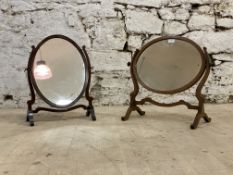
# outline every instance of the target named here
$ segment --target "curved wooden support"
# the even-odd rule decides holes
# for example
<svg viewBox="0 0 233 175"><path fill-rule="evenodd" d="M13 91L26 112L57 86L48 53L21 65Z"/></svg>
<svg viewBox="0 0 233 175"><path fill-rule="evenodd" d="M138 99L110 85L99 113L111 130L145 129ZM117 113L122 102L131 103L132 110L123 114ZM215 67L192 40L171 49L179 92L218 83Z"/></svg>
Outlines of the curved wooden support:
<svg viewBox="0 0 233 175"><path fill-rule="evenodd" d="M134 73L133 67L135 60L136 57L139 52L138 48L135 52L133 57L132 58L132 64L130 64L130 71L134 87L134 90L131 92L130 97L131 97L130 99L130 103L133 105L135 105L135 98L139 92L139 87L138 83L136 79L136 77Z"/></svg>
<svg viewBox="0 0 233 175"><path fill-rule="evenodd" d="M79 108L84 108L82 109L87 110L87 106L85 105L78 105L68 108L63 109L51 108L42 107L38 107L34 110L30 111L33 113L38 113L40 111L56 112L66 112Z"/></svg>
<svg viewBox="0 0 233 175"><path fill-rule="evenodd" d="M30 47L32 48L29 59L27 67L25 70L27 71L27 77L30 93L31 99L27 101L27 106L28 106L26 118L26 121L29 122L33 120L33 115L32 117L28 114L30 114L32 110L32 106L35 102L35 94L31 80L31 77L30 77L32 69L30 65L32 65L33 58L32 60L32 58L35 54L35 46ZM33 125L34 127L34 124Z"/></svg>
<svg viewBox="0 0 233 175"><path fill-rule="evenodd" d="M86 89L85 94L86 99L87 99L89 104L87 108L86 116L90 116L91 115L92 120L95 121L96 121L96 119L95 110L93 106L93 102L94 98L91 96L90 95L90 90L91 74L92 72L91 71L92 67L91 66L90 59L87 53L85 45L84 47L83 45L82 49L86 59L88 67L88 80Z"/></svg>
<svg viewBox="0 0 233 175"><path fill-rule="evenodd" d="M198 107L198 111L193 123L191 126L191 129L196 129L199 123L201 118L203 118L205 122L210 122L211 120L205 112L204 105L205 101L205 97L201 92L204 85L208 78L210 71L210 60L209 56L207 52L207 50L204 46L204 52L206 59L206 67L204 75L203 75L201 80L196 90L196 96L199 102Z"/></svg>
<svg viewBox="0 0 233 175"><path fill-rule="evenodd" d="M188 109L198 109L198 106L192 105L189 103L183 100L177 101L179 102L172 103L166 104L168 103L162 103L155 101L152 99L148 97L146 98L145 98L139 101L136 101L136 104L140 105L144 105L147 101L148 102L155 105L160 106L170 107L179 105L183 105L187 106Z"/></svg>
<svg viewBox="0 0 233 175"><path fill-rule="evenodd" d="M89 92L90 90L91 75L91 66L89 57L87 53L86 48L85 46L82 47L83 51L83 52L85 56L87 63L88 71L87 69L88 73L88 80L87 85L85 91L86 89L85 94L85 96L87 100L88 100L92 107L92 102L94 99L95 98L91 97Z"/></svg>
<svg viewBox="0 0 233 175"><path fill-rule="evenodd" d="M131 112L136 110L140 115L144 115L146 113L143 111L137 106L136 101L135 99L137 95L139 92L139 86L133 71L133 67L132 67L134 64L135 58L139 52L139 50L137 49L134 54L132 58L131 63L127 63L128 66L130 66L130 71L134 87L133 91L130 94L130 102L129 106L130 105L124 117L121 117L122 121L125 121L129 119Z"/></svg>
<svg viewBox="0 0 233 175"><path fill-rule="evenodd" d="M87 109L86 116L92 115L91 116L92 120L95 121L96 119L95 112L92 101L95 99L91 96L90 95L90 89L91 75L91 71L92 67L91 69L90 59L87 53L86 48L85 46L82 47L83 51L83 52L86 58L88 67L88 80L86 89L85 94L86 99L87 99L89 104Z"/></svg>

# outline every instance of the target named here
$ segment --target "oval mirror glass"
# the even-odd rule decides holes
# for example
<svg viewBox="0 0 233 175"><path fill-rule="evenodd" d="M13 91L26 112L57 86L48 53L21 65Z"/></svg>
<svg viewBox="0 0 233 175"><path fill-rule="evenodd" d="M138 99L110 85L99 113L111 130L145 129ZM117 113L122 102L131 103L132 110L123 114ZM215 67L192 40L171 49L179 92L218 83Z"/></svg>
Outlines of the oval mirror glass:
<svg viewBox="0 0 233 175"><path fill-rule="evenodd" d="M136 75L140 83L144 87L147 89L155 92L167 94L168 93L176 93L184 90L190 87L198 81L202 74L204 70L204 57L201 50L199 46L192 42L188 40L183 40L171 38L169 39L165 39L150 43L145 46L139 54L139 55L136 59Z"/></svg>
<svg viewBox="0 0 233 175"><path fill-rule="evenodd" d="M64 37L60 38L56 36L55 38L51 38L43 42L37 46L34 60L33 65L32 74L34 87L41 98L50 105L54 107L67 107L75 103L83 94L86 82L86 76L87 72L83 56L80 49L73 41L68 38Z"/></svg>

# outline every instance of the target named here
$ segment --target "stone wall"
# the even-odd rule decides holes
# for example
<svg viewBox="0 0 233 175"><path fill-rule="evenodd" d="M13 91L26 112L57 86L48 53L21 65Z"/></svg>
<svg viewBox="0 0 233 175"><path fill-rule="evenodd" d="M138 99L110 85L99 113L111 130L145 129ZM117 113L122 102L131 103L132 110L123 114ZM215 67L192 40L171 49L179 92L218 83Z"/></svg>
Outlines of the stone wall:
<svg viewBox="0 0 233 175"><path fill-rule="evenodd" d="M203 91L207 96L208 101L220 103L233 101L233 63L227 61L233 61L233 0L29 0L0 0L0 107L24 107L29 96L29 91L24 70L27 64L31 46L35 45L45 37L52 34L63 34L73 39L80 45L86 45L90 56L93 67L93 73L91 93L96 97L95 105L116 105L129 103L129 94L132 89L132 84L127 64L131 59L132 54L136 48L140 48L144 44L152 39L165 35L176 35L185 36L194 40L199 44L208 48L209 53L213 56L218 66L214 67L206 85ZM181 97L191 102L196 101L193 96L194 88L174 96L157 95L153 94L154 97L162 101L174 101ZM150 93L142 89L139 96L143 96Z"/></svg>

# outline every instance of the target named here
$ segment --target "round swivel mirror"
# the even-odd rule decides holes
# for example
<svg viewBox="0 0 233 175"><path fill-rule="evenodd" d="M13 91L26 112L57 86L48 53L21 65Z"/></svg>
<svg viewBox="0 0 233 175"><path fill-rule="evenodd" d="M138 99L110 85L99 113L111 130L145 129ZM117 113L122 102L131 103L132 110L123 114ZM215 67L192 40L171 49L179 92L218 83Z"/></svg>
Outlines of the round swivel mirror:
<svg viewBox="0 0 233 175"><path fill-rule="evenodd" d="M210 72L211 60L207 52L207 48L202 48L193 41L187 38L178 36L164 36L153 40L145 45L139 50L136 51L132 59L132 64L130 64L131 75L134 87L134 90L130 94L130 100L129 107L126 113L122 118L123 121L128 120L132 111L137 111L141 115L145 115L145 112L138 106L147 103L162 106L169 107L184 104L190 109L194 109L198 111L191 127L191 129L195 129L198 125L201 118L203 118L206 122L210 122L211 120L205 112L204 107L205 97L201 92ZM140 100L136 99L140 88L139 84L141 84L143 88L156 93L167 94L173 94L184 91L192 87L197 83L195 95L198 101L198 105L193 105L183 99L176 102L168 103L162 103L153 99L148 95Z"/></svg>
<svg viewBox="0 0 233 175"><path fill-rule="evenodd" d="M73 104L82 96L84 91L87 73L85 65L83 56L81 50L73 41L66 37L62 36L53 36L52 38L47 38L40 43L35 50L35 56L33 60L32 78L33 84L37 92L41 98L50 105L54 107L59 107L61 108L69 106Z"/></svg>
<svg viewBox="0 0 233 175"><path fill-rule="evenodd" d="M27 112L26 121L29 121L30 126L34 126L34 119L33 114L40 111L61 112L65 112L73 110L79 108L86 110L86 116L90 116L93 121L97 120L96 119L94 107L92 102L94 98L90 96L89 91L90 87L91 75L91 66L89 57L85 48L85 46L80 47L71 39L63 35L51 35L42 40L36 47L32 46L32 51L29 58L27 69L27 75L30 91L31 99L27 101ZM36 100L36 94L45 102L49 105L48 107L38 106L35 108L32 107ZM87 104L76 104L83 95L88 102Z"/></svg>
<svg viewBox="0 0 233 175"><path fill-rule="evenodd" d="M143 47L136 59L135 71L137 78L142 86L151 91L166 94L170 94L180 92L189 88L197 82L202 74L204 70L205 62L203 53L200 47L190 40L186 38L164 38L152 41Z"/></svg>

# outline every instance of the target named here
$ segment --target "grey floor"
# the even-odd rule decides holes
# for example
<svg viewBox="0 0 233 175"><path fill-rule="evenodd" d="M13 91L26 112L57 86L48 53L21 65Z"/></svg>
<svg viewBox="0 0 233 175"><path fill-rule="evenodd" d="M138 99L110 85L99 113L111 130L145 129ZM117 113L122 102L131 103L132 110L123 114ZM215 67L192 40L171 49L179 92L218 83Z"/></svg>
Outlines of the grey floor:
<svg viewBox="0 0 233 175"><path fill-rule="evenodd" d="M17 109L0 109L0 174L3 175L229 175L233 175L233 105L227 105L206 105L206 111L212 119L212 123L206 124L202 120L197 130L190 130L189 127L194 118L195 111L187 109L183 106L168 108L163 108L155 106L145 106L142 108L146 110L146 116L142 117L138 116L137 113L133 113L129 121L123 122L119 118L126 112L126 107L102 107L96 108L97 120L95 123L84 116L85 112L81 110L65 113L49 113L45 112L39 113L36 117L36 126L32 128L25 123L25 110Z"/></svg>

